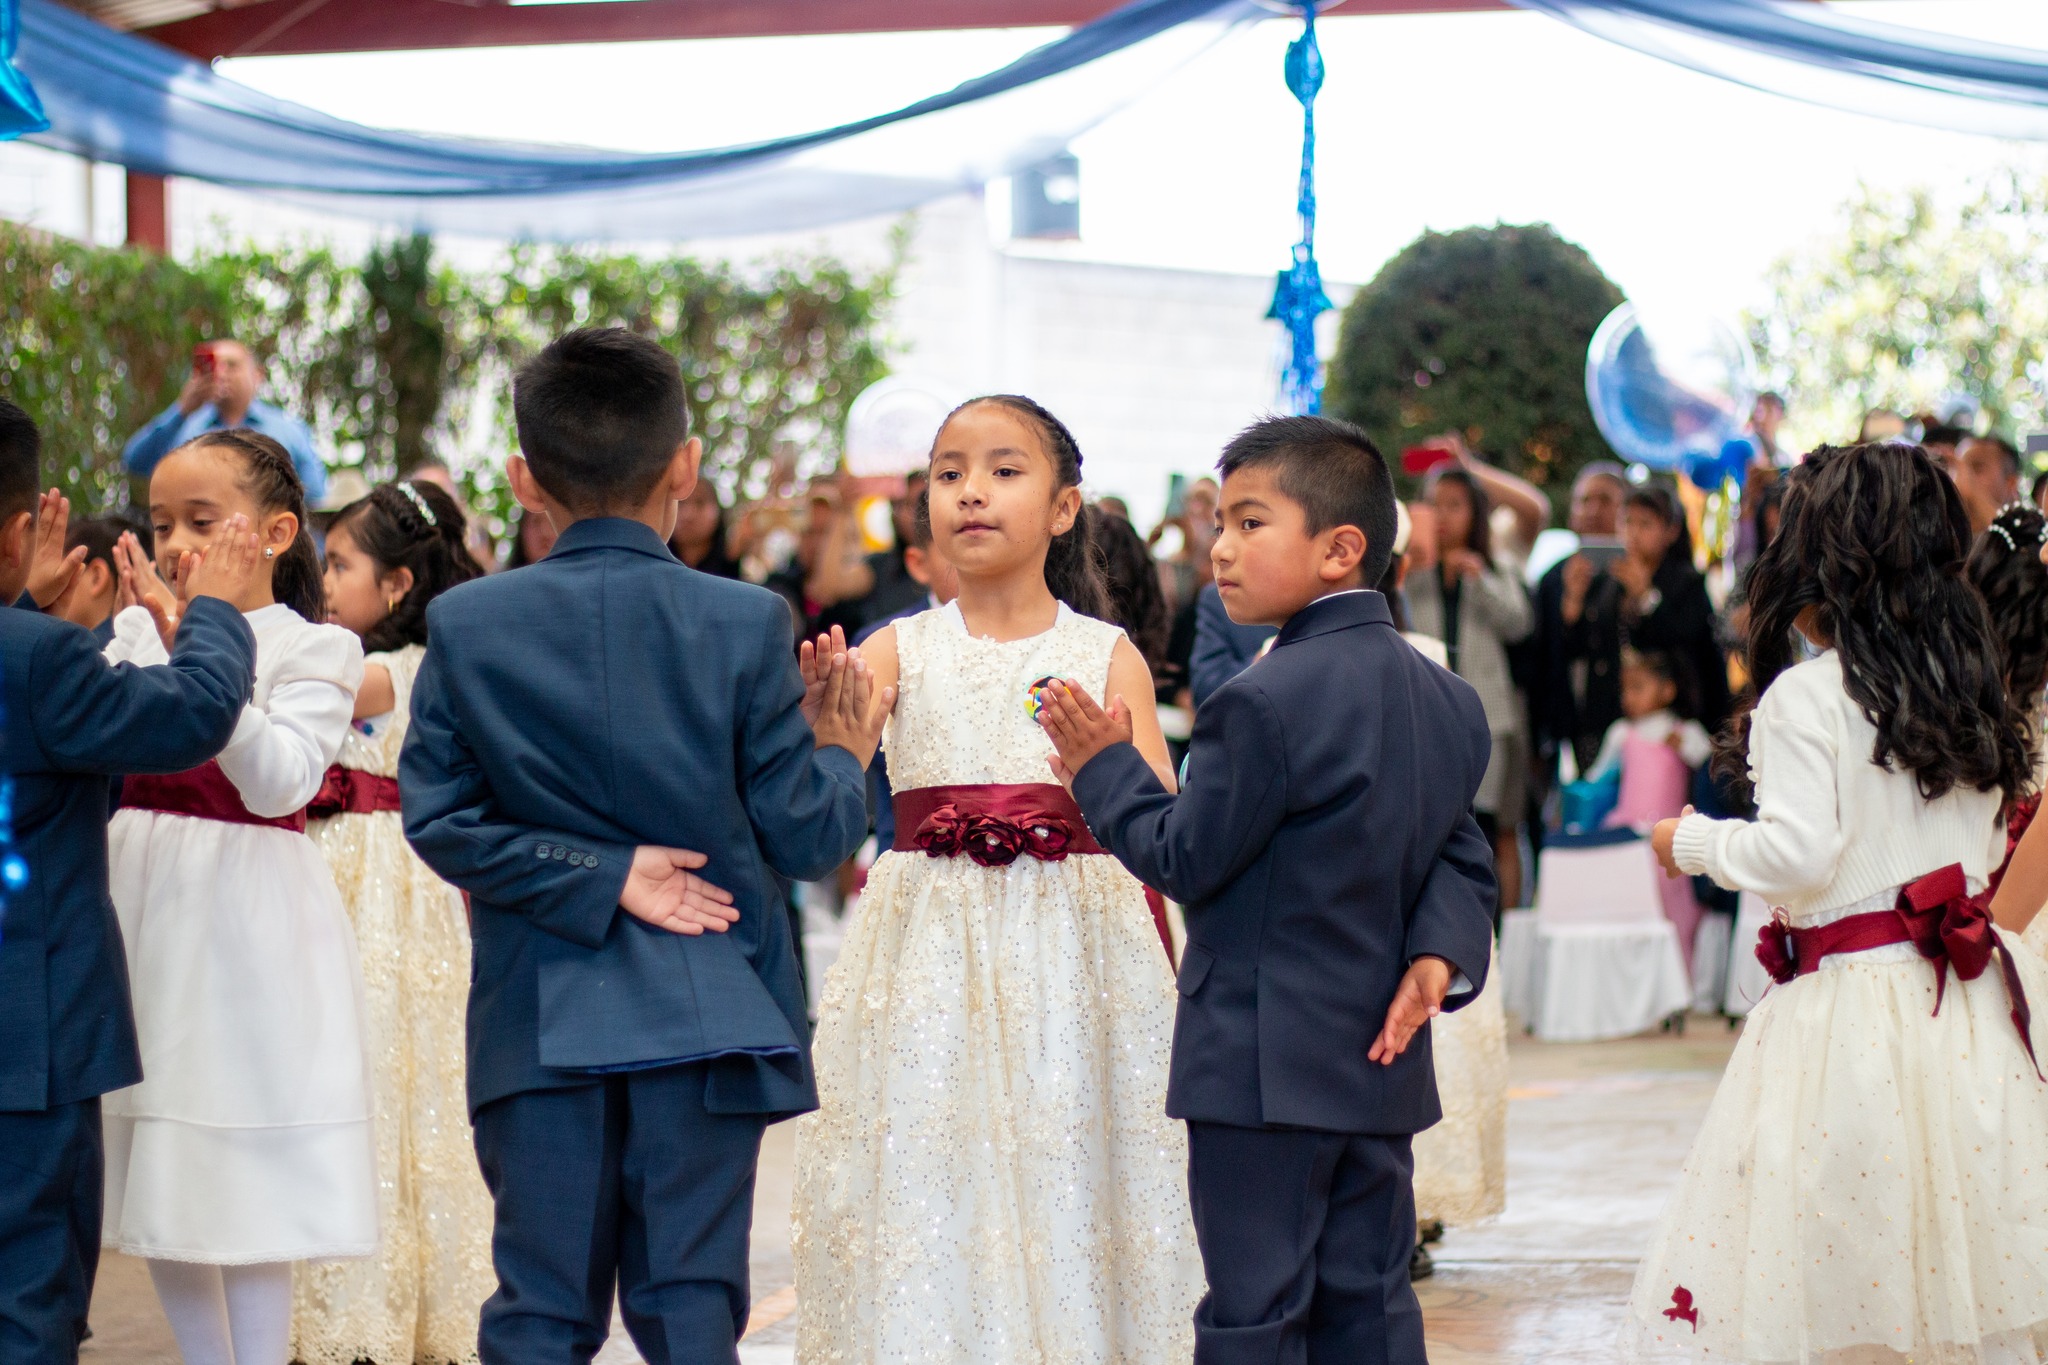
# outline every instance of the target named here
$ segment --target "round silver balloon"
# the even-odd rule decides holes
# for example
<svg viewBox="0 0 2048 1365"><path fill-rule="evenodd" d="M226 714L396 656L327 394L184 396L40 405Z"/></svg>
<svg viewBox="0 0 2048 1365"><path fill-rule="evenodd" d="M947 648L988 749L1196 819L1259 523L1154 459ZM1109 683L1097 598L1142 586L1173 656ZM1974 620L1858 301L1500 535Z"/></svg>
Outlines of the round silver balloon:
<svg viewBox="0 0 2048 1365"><path fill-rule="evenodd" d="M932 443L947 415L960 401L944 384L914 376L889 376L863 390L849 405L844 446L846 468L856 476L899 476L928 464Z"/></svg>
<svg viewBox="0 0 2048 1365"><path fill-rule="evenodd" d="M1589 346L1586 368L1586 391L1596 423L1608 443L1625 458L1659 469L1678 469L1688 460L1712 457L1745 428L1756 394L1756 361L1749 343L1739 330L1720 317L1640 308L1626 301L1601 322Z"/></svg>

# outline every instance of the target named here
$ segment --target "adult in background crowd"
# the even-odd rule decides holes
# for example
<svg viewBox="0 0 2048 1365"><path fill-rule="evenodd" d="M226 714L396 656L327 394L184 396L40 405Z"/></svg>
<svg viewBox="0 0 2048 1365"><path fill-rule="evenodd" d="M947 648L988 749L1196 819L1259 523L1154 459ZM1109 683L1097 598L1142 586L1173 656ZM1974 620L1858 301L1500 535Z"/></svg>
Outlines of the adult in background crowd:
<svg viewBox="0 0 2048 1365"><path fill-rule="evenodd" d="M123 464L130 473L147 477L166 454L203 433L223 429L247 428L277 440L290 454L309 504L318 502L326 492L327 474L308 427L294 416L256 398L266 379L264 367L245 345L230 339L217 339L195 348L191 371L175 403L130 438L123 451Z"/></svg>
<svg viewBox="0 0 2048 1365"><path fill-rule="evenodd" d="M1628 486L1622 466L1601 460L1584 466L1573 484L1568 512L1568 528L1580 538L1581 550L1546 571L1534 593L1536 666L1532 680L1531 710L1540 748L1538 757L1545 779L1554 775L1559 754L1569 747L1577 772L1583 773L1593 762L1607 729L1621 716L1619 617L1610 598L1591 591L1613 550L1588 547L1587 542L1614 542L1618 537Z"/></svg>
<svg viewBox="0 0 2048 1365"><path fill-rule="evenodd" d="M708 477L700 477L690 496L679 502L675 528L667 544L676 558L689 567L716 577L738 579L742 576L739 562L730 552L726 509L715 486Z"/></svg>
<svg viewBox="0 0 2048 1365"><path fill-rule="evenodd" d="M1674 493L1658 484L1633 487L1625 498L1623 521L1624 554L1609 568L1606 578L1614 587L1623 642L1639 651L1664 653L1683 663L1696 690L1700 723L1713 734L1728 717L1730 706L1726 657L1716 632L1716 615L1703 575L1693 564L1693 550L1685 514Z"/></svg>
<svg viewBox="0 0 2048 1365"><path fill-rule="evenodd" d="M1747 566L1760 551L1755 532L1757 505L1765 492L1776 485L1780 470L1793 462L1780 445L1779 433L1786 411L1784 399L1776 392L1766 391L1757 396L1745 434L1754 449L1741 490L1740 515L1734 530L1730 558L1738 571Z"/></svg>
<svg viewBox="0 0 2048 1365"><path fill-rule="evenodd" d="M1973 536L1980 536L1989 528L2000 509L2021 498L2021 458L2017 447L2000 435L1967 436L1957 448L1955 459L1948 467L1969 518Z"/></svg>
<svg viewBox="0 0 2048 1365"><path fill-rule="evenodd" d="M1409 573L1405 585L1411 629L1443 640L1451 670L1471 684L1483 705L1492 739L1492 752L1474 804L1474 814L1494 851L1498 881L1498 909L1521 904L1521 862L1517 837L1526 798L1527 734L1526 706L1510 675L1506 647L1527 637L1533 626L1532 608L1519 578L1498 564L1492 548L1491 501L1476 478L1461 466L1441 468L1430 480L1430 496L1436 519L1437 562L1434 572Z"/></svg>

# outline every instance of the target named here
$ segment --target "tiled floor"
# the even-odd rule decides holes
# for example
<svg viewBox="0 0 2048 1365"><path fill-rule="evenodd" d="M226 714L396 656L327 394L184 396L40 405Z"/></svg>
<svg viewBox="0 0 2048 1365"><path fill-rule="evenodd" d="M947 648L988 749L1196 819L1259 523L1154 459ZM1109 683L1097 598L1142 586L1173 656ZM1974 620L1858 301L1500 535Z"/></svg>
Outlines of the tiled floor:
<svg viewBox="0 0 2048 1365"><path fill-rule="evenodd" d="M1452 1230L1436 1249L1438 1274L1420 1286L1434 1365L1597 1365L1620 1360L1618 1341L1634 1263L1710 1098L1734 1037L1718 1020L1695 1018L1685 1037L1654 1036L1608 1044L1544 1045L1516 1037L1511 1046L1509 1201L1506 1214L1484 1226ZM742 1348L744 1365L780 1365L792 1361L796 1312L787 1236L792 1158L791 1129L783 1124L766 1142L756 1201L754 1326ZM103 1260L86 1360L97 1365L176 1365L178 1357L142 1264L111 1254ZM598 1357L604 1365L629 1365L639 1359L621 1330Z"/></svg>

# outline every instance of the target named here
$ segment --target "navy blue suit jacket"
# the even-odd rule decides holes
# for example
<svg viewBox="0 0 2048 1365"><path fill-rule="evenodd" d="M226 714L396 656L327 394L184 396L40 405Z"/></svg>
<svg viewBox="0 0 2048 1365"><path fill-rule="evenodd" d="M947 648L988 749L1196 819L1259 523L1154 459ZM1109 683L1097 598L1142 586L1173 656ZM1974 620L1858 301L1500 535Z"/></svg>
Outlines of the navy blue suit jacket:
<svg viewBox="0 0 2048 1365"><path fill-rule="evenodd" d="M107 827L111 773L177 773L205 763L225 746L253 689L255 639L239 611L218 599L198 598L185 611L168 666L109 665L93 632L31 610L0 607L0 666L6 714L0 768L14 777L15 837L30 874L27 887L10 895L0 925L0 1111L43 1110L137 1083L142 1078L120 930L108 887Z"/></svg>
<svg viewBox="0 0 2048 1365"><path fill-rule="evenodd" d="M1323 598L1298 612L1280 631L1271 653L1213 694L1197 714L1182 793L1168 796L1134 747L1118 744L1084 765L1073 790L1095 836L1139 878L1183 903L1187 928L1168 1097L1172 1117L1249 1127L1278 1126L1389 1136L1417 1132L1441 1118L1427 1028L1391 1066L1366 1057L1409 964L1420 955L1440 956L1474 985L1445 1007L1467 1004L1484 985L1491 947L1492 856L1468 810L1487 763L1491 739L1480 702L1469 684L1420 656L1396 631L1382 595L1367 591Z"/></svg>
<svg viewBox="0 0 2048 1365"><path fill-rule="evenodd" d="M806 1012L789 921L771 871L802 881L827 876L866 838L863 768L847 750L817 747L799 708L802 693L787 607L773 592L686 569L644 524L608 518L573 523L542 562L454 588L429 607L430 646L416 681L399 774L407 837L429 867L472 895L473 975L468 1015L470 1109L521 1091L587 1083L594 1073L713 1058L705 1103L715 1112L791 1114L814 1107ZM703 875L732 893L741 917L728 933L686 937L646 925L618 907L633 850L643 844L690 848L710 857Z"/></svg>

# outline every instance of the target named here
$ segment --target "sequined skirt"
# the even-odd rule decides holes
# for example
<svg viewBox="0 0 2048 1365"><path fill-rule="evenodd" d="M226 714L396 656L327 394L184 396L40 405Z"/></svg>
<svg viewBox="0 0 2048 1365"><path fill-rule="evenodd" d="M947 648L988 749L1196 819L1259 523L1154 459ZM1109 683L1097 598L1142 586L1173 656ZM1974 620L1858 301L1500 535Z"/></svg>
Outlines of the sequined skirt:
<svg viewBox="0 0 2048 1365"><path fill-rule="evenodd" d="M824 989L814 1051L822 1108L799 1122L793 1240L800 1318L797 1359L808 1364L927 1361L1008 1365L1181 1365L1192 1353L1191 1317L1203 1283L1187 1202L1185 1132L1163 1112L1176 992L1140 886L1109 857L1019 861L1001 869L915 853L886 853L876 864Z"/></svg>

